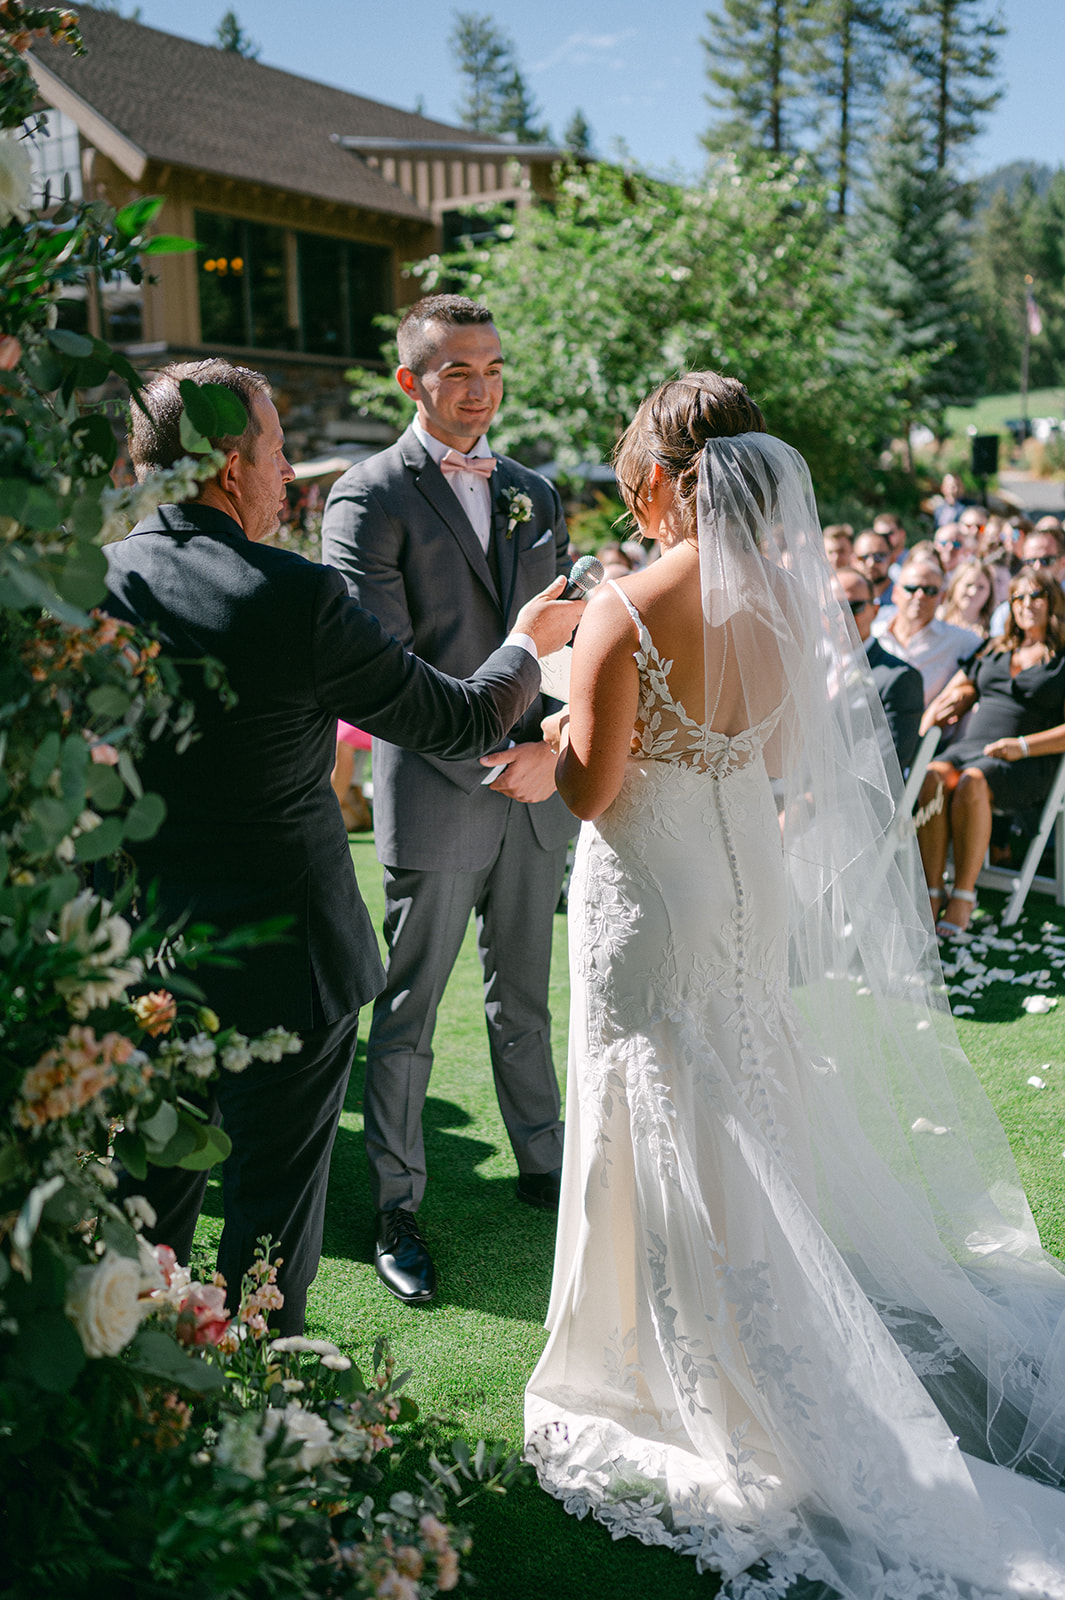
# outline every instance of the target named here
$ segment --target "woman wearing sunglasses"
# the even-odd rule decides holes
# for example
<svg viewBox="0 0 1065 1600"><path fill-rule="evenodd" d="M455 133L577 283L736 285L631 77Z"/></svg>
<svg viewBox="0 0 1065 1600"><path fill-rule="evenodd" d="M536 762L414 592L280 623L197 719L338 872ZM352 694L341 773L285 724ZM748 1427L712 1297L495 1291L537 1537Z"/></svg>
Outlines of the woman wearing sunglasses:
<svg viewBox="0 0 1065 1600"><path fill-rule="evenodd" d="M930 765L919 803L927 815L917 835L934 914L944 907L943 877L949 846L953 844L955 876L948 903L936 930L942 937L955 938L967 928L976 900L975 885L990 841L993 810L1013 813L1040 805L1050 790L1065 741L1065 595L1056 580L1038 569L1026 568L1010 583L1010 617L1004 635L991 641L966 662L926 711L921 733L934 725L951 726L974 707L963 734L944 756Z"/></svg>

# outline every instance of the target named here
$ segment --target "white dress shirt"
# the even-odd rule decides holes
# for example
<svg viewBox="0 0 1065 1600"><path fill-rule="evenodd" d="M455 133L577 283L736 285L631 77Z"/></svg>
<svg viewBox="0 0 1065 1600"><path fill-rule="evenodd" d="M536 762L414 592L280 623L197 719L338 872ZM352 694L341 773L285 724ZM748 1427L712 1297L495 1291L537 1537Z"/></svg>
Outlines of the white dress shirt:
<svg viewBox="0 0 1065 1600"><path fill-rule="evenodd" d="M467 516L486 555L491 533L491 497L490 480L479 473L459 473L447 474L445 480L454 493ZM439 464L451 448L422 428L419 420L415 419L412 425L413 431L430 456ZM538 649L533 639L525 633L513 631L503 640L504 644L519 646L538 661ZM468 455L472 457L488 457L492 455L486 435L482 435Z"/></svg>
<svg viewBox="0 0 1065 1600"><path fill-rule="evenodd" d="M984 641L978 633L935 618L915 634L905 646L896 638L891 626L892 618L883 623L874 622L872 631L882 647L918 669L923 677L926 707L957 672L960 661L977 651Z"/></svg>
<svg viewBox="0 0 1065 1600"><path fill-rule="evenodd" d="M455 472L446 474L446 481L463 509L484 551L487 555L491 531L491 480L478 473ZM428 453L439 466L450 447L427 432L417 419L413 422L413 431ZM473 448L467 453L470 457L485 458L492 455L486 435L482 435Z"/></svg>

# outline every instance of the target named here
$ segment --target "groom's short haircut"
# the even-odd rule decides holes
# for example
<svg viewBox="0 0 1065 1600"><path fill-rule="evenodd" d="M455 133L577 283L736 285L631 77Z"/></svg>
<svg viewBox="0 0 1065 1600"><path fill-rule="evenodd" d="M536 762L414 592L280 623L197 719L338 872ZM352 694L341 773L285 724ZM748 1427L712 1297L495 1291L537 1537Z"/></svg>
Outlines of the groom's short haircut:
<svg viewBox="0 0 1065 1600"><path fill-rule="evenodd" d="M493 316L488 308L466 297L453 294L438 294L422 298L406 311L396 331L400 363L418 376L422 374L436 350L436 342L431 333L431 325L460 326L493 324Z"/></svg>
<svg viewBox="0 0 1065 1600"><path fill-rule="evenodd" d="M227 454L236 448L245 459L251 459L261 427L253 405L256 395L271 396L270 384L262 374L219 358L211 358L201 361L171 365L159 372L140 393L145 410L135 402L130 406L129 457L139 480L154 471L166 470L189 453L180 439L180 421L184 407L179 387L182 380L188 379L198 384L216 384L229 390L241 400L248 414L248 421L243 434L211 438L211 445Z"/></svg>

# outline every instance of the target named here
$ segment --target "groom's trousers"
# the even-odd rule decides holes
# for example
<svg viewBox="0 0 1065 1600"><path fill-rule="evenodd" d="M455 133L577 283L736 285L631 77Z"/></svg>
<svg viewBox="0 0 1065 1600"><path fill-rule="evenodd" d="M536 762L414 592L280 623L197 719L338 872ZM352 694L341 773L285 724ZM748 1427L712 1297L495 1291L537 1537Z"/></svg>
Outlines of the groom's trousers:
<svg viewBox="0 0 1065 1600"><path fill-rule="evenodd" d="M545 850L536 839L526 806L514 801L496 858L478 872L441 872L385 867L387 974L385 990L376 998L368 1044L364 1101L365 1135L375 1208L417 1210L424 1193L427 1171L421 1118L433 1063L432 1041L439 1004L473 912L482 967L490 1058L498 1102L520 1172L541 1173L559 1168L562 1156L560 1097L551 1054L548 996L553 922L565 867L566 846Z"/></svg>

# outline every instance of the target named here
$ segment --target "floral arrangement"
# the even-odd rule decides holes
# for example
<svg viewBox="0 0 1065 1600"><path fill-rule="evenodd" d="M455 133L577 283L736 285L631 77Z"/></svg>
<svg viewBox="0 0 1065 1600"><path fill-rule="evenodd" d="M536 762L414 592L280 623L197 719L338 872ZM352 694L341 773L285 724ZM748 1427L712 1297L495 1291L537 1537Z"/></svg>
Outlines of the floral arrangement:
<svg viewBox="0 0 1065 1600"><path fill-rule="evenodd" d="M143 1197L120 1198L116 1168L142 1178L151 1164L204 1170L227 1156L229 1141L201 1109L213 1078L300 1050L301 1040L279 1028L249 1039L210 1011L196 978L200 968L263 936L263 929L218 938L202 926L171 930L131 918L132 878L106 898L91 880L95 865L116 865L127 842L151 838L164 816L163 799L143 789L137 760L151 740L191 741L197 735L181 672L199 671L224 700L230 693L218 664L169 662L154 639L102 614L104 544L164 500L189 498L219 464L209 440L244 429L245 412L224 389L183 384L185 461L131 488L111 483L117 448L113 402L87 400L111 377L123 381L138 404L138 374L102 340L58 327L57 302L67 286L123 273L138 282L152 256L194 245L149 233L163 201L144 196L123 209L32 192L27 139L46 136L25 51L38 40L81 49L74 12L0 0L0 872L0 1587L17 1600L97 1592L215 1596L378 1595L407 1600L455 1588L465 1538L448 1524L448 1506L470 1483L502 1488L515 1466L481 1450L447 1465L433 1457L418 1490L374 1503L383 1456L417 1413L381 1347L367 1377L331 1342L270 1336L269 1319L282 1303L269 1241L264 1241L231 1316L225 1283L196 1281L166 1246L145 1240L157 1221Z"/></svg>

